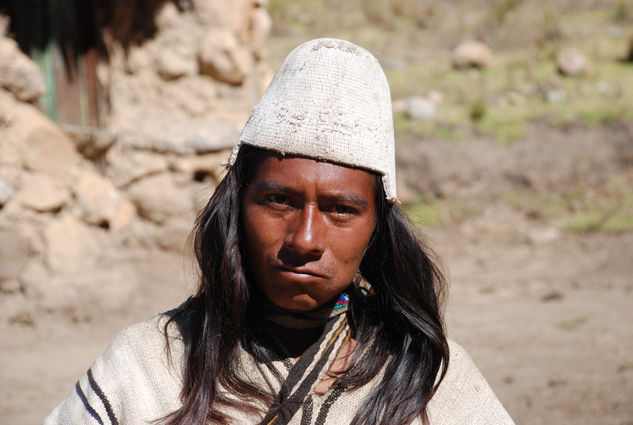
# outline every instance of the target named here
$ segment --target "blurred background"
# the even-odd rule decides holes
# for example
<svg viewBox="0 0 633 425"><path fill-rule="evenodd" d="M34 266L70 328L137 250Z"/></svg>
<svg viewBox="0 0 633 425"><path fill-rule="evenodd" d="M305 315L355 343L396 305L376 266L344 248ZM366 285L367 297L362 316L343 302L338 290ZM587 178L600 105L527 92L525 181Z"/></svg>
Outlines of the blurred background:
<svg viewBox="0 0 633 425"><path fill-rule="evenodd" d="M122 327L179 305L195 286L196 273L186 242L196 214L223 175L223 162L253 107L285 56L299 43L320 36L346 38L370 50L380 61L391 85L396 133L399 195L404 208L439 256L452 286L446 312L448 335L466 347L517 424L633 424L633 134L633 2L629 0L349 0L345 2L330 0L1 0L0 5L0 373L0 424L36 424L69 393L76 380Z"/></svg>

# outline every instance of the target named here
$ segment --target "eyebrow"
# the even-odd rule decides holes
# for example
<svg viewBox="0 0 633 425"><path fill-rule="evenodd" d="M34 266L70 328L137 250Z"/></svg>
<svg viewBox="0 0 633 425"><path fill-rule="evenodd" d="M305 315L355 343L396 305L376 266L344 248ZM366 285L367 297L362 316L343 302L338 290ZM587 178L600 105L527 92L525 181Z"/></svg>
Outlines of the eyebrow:
<svg viewBox="0 0 633 425"><path fill-rule="evenodd" d="M340 193L328 194L320 197L330 202L334 202L353 203L364 209L368 207L368 202L363 197L347 192ZM272 180L261 182L253 186L253 191L258 192L277 191L297 196L302 194L300 192L276 181Z"/></svg>
<svg viewBox="0 0 633 425"><path fill-rule="evenodd" d="M291 188L287 187L287 186L273 180L266 180L268 181L261 182L253 186L253 190L257 192L268 191L276 191L291 192L295 192Z"/></svg>

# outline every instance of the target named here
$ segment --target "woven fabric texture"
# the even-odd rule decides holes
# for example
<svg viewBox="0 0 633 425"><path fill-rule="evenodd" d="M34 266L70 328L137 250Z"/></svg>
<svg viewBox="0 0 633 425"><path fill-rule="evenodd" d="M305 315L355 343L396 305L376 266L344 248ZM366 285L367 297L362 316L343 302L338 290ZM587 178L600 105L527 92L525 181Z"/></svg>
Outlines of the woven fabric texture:
<svg viewBox="0 0 633 425"><path fill-rule="evenodd" d="M309 41L295 48L287 57L259 102L253 109L229 160L229 165L233 164L242 144L247 144L278 152L283 155L290 154L303 156L377 172L383 176L383 183L388 202L397 202L393 119L392 115L390 91L386 77L376 58L366 50L348 41L326 38Z"/></svg>
<svg viewBox="0 0 633 425"><path fill-rule="evenodd" d="M171 340L172 363L168 361L164 336L162 332L167 316L161 315L122 331L103 354L91 366L90 373L81 378L66 400L55 409L44 421L44 425L91 424L147 425L180 407L180 393L182 386L182 369L184 362L184 352L178 331L173 329ZM512 420L463 348L449 340L450 354L448 373L428 406L430 425L513 425ZM349 424L357 410L362 408L365 397L380 383L381 375L355 391L343 392L329 408L325 425ZM271 372L259 366L249 355L242 351L241 356L244 375L265 387L278 384ZM227 409L226 413L232 418L231 425L258 424L264 414L254 408L251 412ZM327 393L323 396L312 395L308 408L317 413L329 398ZM273 363L285 380L290 372L282 360ZM288 425L301 425L302 418L306 417L300 409ZM421 425L421 420L415 419L411 425ZM315 423L319 418L313 417L308 423ZM265 412L267 406L257 406ZM279 387L275 386L271 391L278 391Z"/></svg>

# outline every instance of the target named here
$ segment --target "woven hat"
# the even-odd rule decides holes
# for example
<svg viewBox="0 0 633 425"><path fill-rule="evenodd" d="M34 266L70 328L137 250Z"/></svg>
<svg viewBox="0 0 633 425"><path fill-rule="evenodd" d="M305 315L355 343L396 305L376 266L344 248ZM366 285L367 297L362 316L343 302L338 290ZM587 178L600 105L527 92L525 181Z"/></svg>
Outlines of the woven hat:
<svg viewBox="0 0 633 425"><path fill-rule="evenodd" d="M283 155L292 154L374 171L382 175L383 184L387 200L392 203L397 202L396 188L394 135L389 86L383 71L375 57L364 49L350 42L336 39L323 38L309 41L295 48L287 57L259 102L253 109L229 160L229 165L233 165L242 143L278 152Z"/></svg>

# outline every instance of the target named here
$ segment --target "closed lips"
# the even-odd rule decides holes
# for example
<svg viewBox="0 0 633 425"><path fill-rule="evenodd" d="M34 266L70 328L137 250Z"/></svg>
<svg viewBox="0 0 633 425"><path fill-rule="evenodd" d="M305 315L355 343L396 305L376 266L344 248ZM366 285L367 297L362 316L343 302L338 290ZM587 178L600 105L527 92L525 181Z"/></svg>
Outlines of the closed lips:
<svg viewBox="0 0 633 425"><path fill-rule="evenodd" d="M326 278L327 276L315 271L307 269L296 268L292 268L281 266L277 266L278 267L276 268L282 272L290 273L296 275L310 276L315 277L322 278Z"/></svg>

